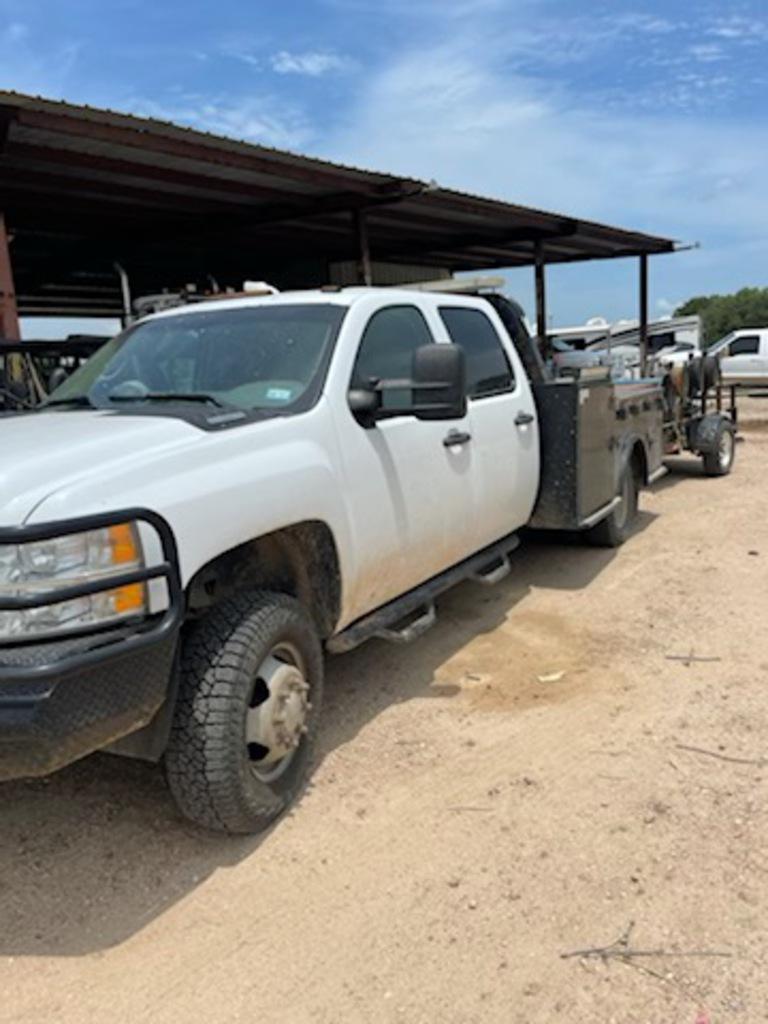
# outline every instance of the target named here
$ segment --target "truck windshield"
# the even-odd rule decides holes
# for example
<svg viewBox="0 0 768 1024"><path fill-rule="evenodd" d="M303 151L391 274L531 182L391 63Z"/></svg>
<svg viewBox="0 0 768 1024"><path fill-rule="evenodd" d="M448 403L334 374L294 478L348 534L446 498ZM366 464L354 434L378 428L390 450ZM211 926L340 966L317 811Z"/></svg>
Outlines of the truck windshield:
<svg viewBox="0 0 768 1024"><path fill-rule="evenodd" d="M272 304L195 312L149 320L138 324L109 342L50 396L49 405L125 409L135 404L147 408L154 403L189 403L209 400L211 404L249 411L300 412L314 404L321 389L332 348L346 310L341 305L319 304Z"/></svg>

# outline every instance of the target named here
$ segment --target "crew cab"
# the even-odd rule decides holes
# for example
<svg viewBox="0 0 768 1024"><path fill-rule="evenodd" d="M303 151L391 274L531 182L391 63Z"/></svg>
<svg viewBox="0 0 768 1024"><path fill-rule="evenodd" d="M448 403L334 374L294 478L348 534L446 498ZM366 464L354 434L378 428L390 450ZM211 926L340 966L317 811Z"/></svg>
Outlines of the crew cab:
<svg viewBox="0 0 768 1024"><path fill-rule="evenodd" d="M637 510L638 489L663 472L663 395L658 380L616 382L600 367L557 378L548 371L516 305L505 298L373 288L337 288L189 305L142 319L103 347L37 410L3 418L0 498L0 779L46 774L97 749L163 762L169 786L183 814L204 826L228 832L257 832L289 805L308 775L322 697L324 651L343 652L374 636L399 643L414 639L434 622L436 596L461 579L493 584L506 574L522 528L583 530L595 543L617 545L627 537ZM733 454L730 420L707 418L699 450L725 473Z"/></svg>

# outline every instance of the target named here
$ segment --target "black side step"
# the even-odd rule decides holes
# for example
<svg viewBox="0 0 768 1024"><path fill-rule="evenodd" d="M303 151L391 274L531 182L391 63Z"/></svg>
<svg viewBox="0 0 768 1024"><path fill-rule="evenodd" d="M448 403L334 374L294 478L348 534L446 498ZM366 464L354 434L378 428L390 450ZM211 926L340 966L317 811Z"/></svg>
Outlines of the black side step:
<svg viewBox="0 0 768 1024"><path fill-rule="evenodd" d="M418 610L430 609L436 597L458 583L470 578L481 579L488 576L488 567L493 566L498 572L498 562L506 562L508 554L519 546L520 541L516 534L511 534L416 588L358 620L327 641L326 648L330 653L343 653L353 649L374 636L403 643L422 635L434 622L433 614L426 614L417 620L418 626L409 633L408 627L398 630L397 625Z"/></svg>
<svg viewBox="0 0 768 1024"><path fill-rule="evenodd" d="M472 574L471 579L475 582L488 586L493 586L499 583L511 573L511 565L509 557L509 551L500 557L482 567L482 569Z"/></svg>
<svg viewBox="0 0 768 1024"><path fill-rule="evenodd" d="M377 630L374 636L391 643L403 645L414 641L428 631L436 622L437 617L434 603L428 603L421 611L417 618L391 628L384 628Z"/></svg>

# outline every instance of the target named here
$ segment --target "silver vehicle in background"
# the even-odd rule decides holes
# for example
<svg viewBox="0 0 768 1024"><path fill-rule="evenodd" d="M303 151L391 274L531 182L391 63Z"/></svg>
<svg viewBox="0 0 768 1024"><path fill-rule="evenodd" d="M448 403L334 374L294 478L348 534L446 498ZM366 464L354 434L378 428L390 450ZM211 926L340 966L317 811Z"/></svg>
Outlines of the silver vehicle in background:
<svg viewBox="0 0 768 1024"><path fill-rule="evenodd" d="M708 348L708 354L718 356L723 383L750 386L768 386L768 328L744 328L732 332Z"/></svg>

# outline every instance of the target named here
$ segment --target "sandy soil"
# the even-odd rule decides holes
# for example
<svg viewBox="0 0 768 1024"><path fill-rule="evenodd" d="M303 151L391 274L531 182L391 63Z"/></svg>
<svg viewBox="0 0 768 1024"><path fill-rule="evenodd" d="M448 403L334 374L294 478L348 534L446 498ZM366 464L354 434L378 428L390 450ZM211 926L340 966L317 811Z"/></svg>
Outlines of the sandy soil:
<svg viewBox="0 0 768 1024"><path fill-rule="evenodd" d="M514 575L494 590L464 585L442 601L439 625L418 644L403 650L375 643L330 663L326 724L316 781L296 811L260 840L225 841L196 832L177 818L156 769L100 755L46 780L0 786L0 1022L186 1022L482 1024L693 1024L768 1020L766 905L768 901L768 711L764 692L768 675L768 402L752 401L733 477L707 480L690 460L643 497L640 530L618 553L573 544L529 545L517 556ZM561 955L617 941L632 922L629 948L657 955L619 960ZM691 653L704 661L670 660Z"/></svg>

